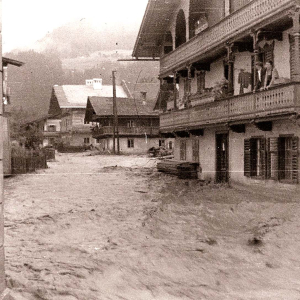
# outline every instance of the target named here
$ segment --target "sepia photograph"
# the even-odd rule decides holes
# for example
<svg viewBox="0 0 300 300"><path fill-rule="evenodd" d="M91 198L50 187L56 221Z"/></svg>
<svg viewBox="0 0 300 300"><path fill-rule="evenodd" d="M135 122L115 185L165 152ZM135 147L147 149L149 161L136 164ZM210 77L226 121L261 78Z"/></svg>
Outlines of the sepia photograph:
<svg viewBox="0 0 300 300"><path fill-rule="evenodd" d="M43 0L0 0L1 14L0 31L1 47L0 166L0 300L300 300L300 0Z"/></svg>

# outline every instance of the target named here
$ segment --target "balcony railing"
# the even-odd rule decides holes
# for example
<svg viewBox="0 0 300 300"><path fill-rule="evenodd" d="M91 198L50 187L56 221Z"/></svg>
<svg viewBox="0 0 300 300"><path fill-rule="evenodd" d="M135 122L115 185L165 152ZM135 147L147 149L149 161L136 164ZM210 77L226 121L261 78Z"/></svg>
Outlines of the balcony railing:
<svg viewBox="0 0 300 300"><path fill-rule="evenodd" d="M44 131L43 134L44 137L58 137L60 135L60 131Z"/></svg>
<svg viewBox="0 0 300 300"><path fill-rule="evenodd" d="M208 51L218 46L223 44L229 39L252 28L263 20L278 14L282 15L283 11L295 5L298 0L253 0L245 6L231 14L215 25L206 29L173 51L161 58L161 69L160 71L161 75L168 73L179 67L186 65L186 61L192 61Z"/></svg>
<svg viewBox="0 0 300 300"><path fill-rule="evenodd" d="M160 128L162 131L186 129L197 126L204 126L209 124L213 124L250 119L261 118L271 116L275 116L288 113L299 112L300 110L300 83L288 83L288 84L276 86L268 90L236 96L193 107L192 108L179 110L163 114L160 117Z"/></svg>
<svg viewBox="0 0 300 300"><path fill-rule="evenodd" d="M132 127L120 126L118 127L119 135L158 135L159 133L159 127ZM93 137L97 138L97 137L114 135L113 134L113 126L106 126L102 127L95 127L92 129Z"/></svg>

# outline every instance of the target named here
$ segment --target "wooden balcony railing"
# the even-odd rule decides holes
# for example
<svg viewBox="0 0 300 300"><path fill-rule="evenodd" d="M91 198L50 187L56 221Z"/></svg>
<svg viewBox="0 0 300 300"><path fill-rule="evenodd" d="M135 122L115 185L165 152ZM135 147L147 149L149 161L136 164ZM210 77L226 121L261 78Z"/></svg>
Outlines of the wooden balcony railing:
<svg viewBox="0 0 300 300"><path fill-rule="evenodd" d="M44 137L57 137L59 136L61 132L59 131L44 131L43 134Z"/></svg>
<svg viewBox="0 0 300 300"><path fill-rule="evenodd" d="M120 136L121 135L146 135L144 134L151 135L158 135L159 133L159 127L133 127L119 126L118 128ZM95 127L92 129L93 137L97 138L98 137L109 135L113 135L113 126L105 126L103 127Z"/></svg>
<svg viewBox="0 0 300 300"><path fill-rule="evenodd" d="M208 124L215 124L240 120L260 118L277 115L296 112L300 112L300 83L287 83L289 84L279 85L268 90L236 96L193 107L192 108L179 110L163 114L160 117L160 128L162 131L186 129L191 127L207 125Z"/></svg>
<svg viewBox="0 0 300 300"><path fill-rule="evenodd" d="M224 45L224 42L233 37L252 28L257 24L259 24L262 20L267 19L277 14L282 14L284 10L286 10L296 5L297 0L253 0L238 10L234 12L215 25L206 29L173 51L167 54L161 58L160 63L161 68L160 71L161 75L167 74L175 69L185 65L187 61L192 61L208 51L220 45Z"/></svg>

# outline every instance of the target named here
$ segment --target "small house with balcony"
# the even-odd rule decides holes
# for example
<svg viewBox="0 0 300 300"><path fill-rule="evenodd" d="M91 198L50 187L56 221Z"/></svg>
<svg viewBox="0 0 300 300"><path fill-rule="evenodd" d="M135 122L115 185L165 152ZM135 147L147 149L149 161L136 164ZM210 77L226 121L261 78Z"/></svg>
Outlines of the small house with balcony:
<svg viewBox="0 0 300 300"><path fill-rule="evenodd" d="M65 146L88 146L94 143L94 142L90 128L90 124L85 123L85 111L88 97L91 96L108 97L112 97L113 91L112 85L104 85L101 78L94 78L96 79L86 80L86 85L57 85L53 87L50 101L49 112L49 117L45 125L45 129L44 134L47 139L49 145L60 141ZM128 95L122 86L116 86L116 93L119 98L127 98Z"/></svg>
<svg viewBox="0 0 300 300"><path fill-rule="evenodd" d="M238 181L244 183L299 183L300 91L300 27L299 23L300 9L300 0L174 0L170 1L158 0L149 0L133 51L133 58L160 58L160 91L157 101L160 112L160 131L166 135L175 137L175 160L199 161L202 171L201 178L218 182ZM256 69L256 65L260 62L264 65L271 60L278 73L270 86L264 86L260 89L255 88L261 75Z"/></svg>
<svg viewBox="0 0 300 300"><path fill-rule="evenodd" d="M114 127L113 97L88 97L85 118L85 122L94 124L92 128L92 134L97 142L97 147L101 150L113 151L113 143L114 131L115 133L115 145L117 145L117 134L119 137L120 153L135 154L146 153L150 148L162 146L167 147L169 146L168 139L160 138L159 133L159 117L157 112L153 111L155 101L146 100L131 98L116 98L116 107L118 119L118 127Z"/></svg>

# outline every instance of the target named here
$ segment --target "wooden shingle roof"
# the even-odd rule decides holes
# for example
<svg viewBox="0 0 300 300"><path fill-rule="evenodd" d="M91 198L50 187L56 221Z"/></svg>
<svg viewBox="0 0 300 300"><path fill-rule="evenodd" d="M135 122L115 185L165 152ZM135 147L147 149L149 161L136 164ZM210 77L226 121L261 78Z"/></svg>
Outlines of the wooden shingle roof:
<svg viewBox="0 0 300 300"><path fill-rule="evenodd" d="M118 116L150 116L148 117L154 116L158 116L157 112L154 112L153 109L156 101L149 101L143 102L137 99L129 98L116 98L117 106L117 110ZM92 115L99 117L109 116L113 116L113 98L109 97L89 97L88 100L86 112L86 121L92 121Z"/></svg>

